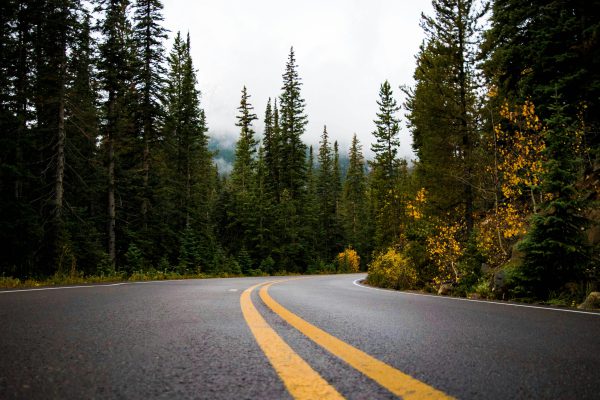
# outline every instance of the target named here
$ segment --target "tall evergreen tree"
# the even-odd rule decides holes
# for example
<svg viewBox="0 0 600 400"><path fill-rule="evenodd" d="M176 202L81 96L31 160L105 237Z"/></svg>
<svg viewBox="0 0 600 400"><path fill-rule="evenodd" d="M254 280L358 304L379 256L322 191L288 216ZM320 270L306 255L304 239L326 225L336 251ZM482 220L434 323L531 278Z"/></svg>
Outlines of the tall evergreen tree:
<svg viewBox="0 0 600 400"><path fill-rule="evenodd" d="M375 122L376 130L372 133L377 141L370 146L375 155L375 159L372 163L372 182L374 196L376 220L376 241L378 246L385 247L399 240L402 213L399 194L400 177L404 166L397 156L399 145L399 120L396 114L400 109L395 99L389 82L386 80L380 87L378 104L379 108Z"/></svg>
<svg viewBox="0 0 600 400"><path fill-rule="evenodd" d="M249 101L250 96L245 86L243 86L236 126L240 127L240 132L236 147L234 164L229 183L232 198L229 211L229 230L230 239L227 247L239 255L243 253L249 257L247 250L255 235L255 227L254 213L257 206L255 197L256 171L256 161L257 141L254 136L253 121L258 118L253 112L253 107Z"/></svg>
<svg viewBox="0 0 600 400"><path fill-rule="evenodd" d="M172 233L171 240L177 242L189 241L191 236L185 233L191 230L198 251L198 262L204 263L203 267L208 268L216 250L211 208L215 200L215 174L208 148L207 128L204 111L200 105L200 92L197 88L197 79L190 51L191 46L189 36L184 40L178 32L167 60L169 65L166 93L166 111L167 115L164 126L164 151L163 193L164 199L162 203L166 214L164 220L170 221L169 229ZM169 247L169 241L165 240L163 245L167 254L177 247Z"/></svg>
<svg viewBox="0 0 600 400"><path fill-rule="evenodd" d="M335 185L333 173L334 168L332 150L326 126L324 126L319 148L318 160L317 191L317 196L319 204L318 224L319 230L318 240L319 248L319 255L322 260L329 261L333 258L333 247L336 206L335 201Z"/></svg>
<svg viewBox="0 0 600 400"><path fill-rule="evenodd" d="M313 146L309 146L309 154L307 162L307 188L306 192L304 226L305 231L304 236L307 243L305 253L307 260L313 264L320 262L318 249L319 250L321 246L320 240L322 234L320 228L320 204L318 183L319 175L319 170L316 170Z"/></svg>
<svg viewBox="0 0 600 400"><path fill-rule="evenodd" d="M134 16L133 37L137 59L138 69L136 80L138 93L140 97L137 115L141 128L142 154L142 163L141 168L143 176L141 199L141 217L143 226L147 228L148 220L147 216L152 189L150 187L151 147L155 146L159 136L164 113L162 108L165 76L163 39L166 39L166 30L160 25L163 20L162 12L163 6L161 0L136 0L134 8Z"/></svg>
<svg viewBox="0 0 600 400"><path fill-rule="evenodd" d="M339 147L337 140L333 143L333 156L332 179L332 184L333 200L335 205L333 237L333 250L334 254L343 248L344 243L342 223L341 222L341 208L342 186L342 173L340 164Z"/></svg>
<svg viewBox="0 0 600 400"><path fill-rule="evenodd" d="M541 212L533 216L531 228L519 248L525 253L521 270L523 282L520 282L526 291L525 295L533 294L537 298L548 298L552 291L560 290L565 282L581 281L591 278L598 278L590 274L586 277L585 270L590 264L588 245L581 228L586 225L586 219L582 214L585 200L575 187L581 162L576 150L579 145L576 130L583 127L578 127L566 115L566 106L557 103L552 109L554 114L550 120L546 138L547 146L546 151L547 155L546 172L543 182L544 192L551 195L551 199L544 204Z"/></svg>
<svg viewBox="0 0 600 400"><path fill-rule="evenodd" d="M290 52L283 77L283 85L279 103L280 109L275 108L274 115L275 134L278 139L278 176L279 198L277 223L280 234L277 249L280 256L280 261L283 269L299 272L304 271L306 267L306 260L303 253L306 245L303 235L304 204L303 199L306 189L306 147L301 138L307 123L307 117L304 112L304 101L300 92L301 84L293 48Z"/></svg>
<svg viewBox="0 0 600 400"><path fill-rule="evenodd" d="M271 105L271 99L269 98L265 112L264 124L265 126L263 142L264 152L264 158L266 170L265 181L268 189L275 198L278 198L279 190L279 154L280 144L277 103L276 99L273 108Z"/></svg>
<svg viewBox="0 0 600 400"><path fill-rule="evenodd" d="M400 131L399 126L399 120L396 114L400 109L396 101L393 97L393 92L387 79L380 87L379 98L377 102L379 109L375 122L376 130L372 133L377 141L370 146L375 155L374 165L380 170L387 190L391 190L394 185L394 181L397 176L398 170L398 165L397 154L400 143L398 136Z"/></svg>
<svg viewBox="0 0 600 400"><path fill-rule="evenodd" d="M266 269L262 272L270 273L274 272L271 265L265 265L271 255L273 243L273 225L274 199L267 183L268 169L265 160L265 153L264 148L260 145L256 165L255 181L253 185L253 196L255 207L253 214L253 219L254 227L253 232L249 232L251 252L258 265Z"/></svg>
<svg viewBox="0 0 600 400"><path fill-rule="evenodd" d="M242 90L242 94L240 104L238 108L239 114L236 118L239 121L235 124L240 128L240 134L236 146L235 158L232 175L232 182L238 191L248 191L253 179L253 175L255 168L255 159L258 143L254 135L254 130L251 123L258 118L253 112L253 107L249 101L250 96L247 92L245 85Z"/></svg>
<svg viewBox="0 0 600 400"><path fill-rule="evenodd" d="M287 189L293 200L299 199L305 186L306 162L306 146L302 141L301 137L304 133L307 122L307 117L304 112L305 102L300 93L301 85L300 78L298 73L294 50L291 47L283 79L283 85L280 100L280 108L277 120L279 127L279 133L281 139L279 161L280 159L280 175L281 190Z"/></svg>
<svg viewBox="0 0 600 400"><path fill-rule="evenodd" d="M39 21L36 31L36 68L35 103L37 124L36 128L38 137L46 144L54 144L47 147L43 145L38 146L41 162L47 165L40 175L43 180L49 179L44 172L45 168L53 170L53 189L48 199L48 205L42 209L49 209L48 214L42 212L43 217L48 219L50 229L46 232L45 247L48 252L44 259L46 265L50 266L49 273L55 268L62 269L62 260L69 247L66 237L64 215L65 144L66 139L65 122L65 97L67 81L67 51L72 37L71 33L74 23L74 4L70 1L64 0L59 2L45 1L40 3L38 11L44 15Z"/></svg>
<svg viewBox="0 0 600 400"><path fill-rule="evenodd" d="M477 10L473 0L433 0L434 16L423 16L421 25L425 32L427 39L422 45L418 56L415 77L417 84L413 93L409 91L407 105L410 112L409 119L413 135L413 146L419 158L417 169L434 205L441 214L460 208L466 227L464 234L468 237L473 228L473 218L475 194L477 133L476 91L478 82L474 71L477 53L475 46L480 29L478 24L486 9ZM457 187L461 190L448 190Z"/></svg>
<svg viewBox="0 0 600 400"><path fill-rule="evenodd" d="M134 119L132 113L135 108L135 94L132 90L134 83L134 76L135 56L133 48L131 24L128 18L129 0L106 0L99 3L104 15L99 27L103 40L100 44L99 74L102 89L104 93L102 132L103 145L106 154L108 197L108 254L111 265L115 266L117 262L117 214L120 210L123 214L128 204L123 204L118 210L116 198L119 191L130 189L131 185L125 183L131 164L136 136L133 125ZM118 230L125 240L125 226ZM124 254L126 246L123 239L120 248ZM126 215L122 215L121 220L127 220Z"/></svg>
<svg viewBox="0 0 600 400"><path fill-rule="evenodd" d="M66 94L65 125L66 132L65 155L66 159L65 182L65 202L68 206L68 232L74 256L77 261L77 269L87 274L96 273L96 268L104 262L106 253L102 246L106 218L105 207L106 179L102 166L102 157L97 145L99 117L96 79L93 62L95 49L91 37L91 14L80 10L74 33L74 43L68 65L68 86Z"/></svg>
<svg viewBox="0 0 600 400"><path fill-rule="evenodd" d="M7 250L7 267L18 276L45 275L54 271L59 250L62 246L64 218L64 128L63 122L65 78L65 64L72 7L71 2L55 3L40 0L33 2L5 1L0 7L1 21L0 40L2 77L0 86L1 120L3 132L1 143L2 166L1 170L2 202L0 213L1 231L9 237L3 237Z"/></svg>
<svg viewBox="0 0 600 400"><path fill-rule="evenodd" d="M371 249L369 245L371 241L371 237L370 230L372 226L369 216L367 193L368 189L368 185L365 171L365 162L357 136L354 133L349 154L349 166L343 186L343 190L341 202L341 215L346 244L356 249L361 256L366 259Z"/></svg>

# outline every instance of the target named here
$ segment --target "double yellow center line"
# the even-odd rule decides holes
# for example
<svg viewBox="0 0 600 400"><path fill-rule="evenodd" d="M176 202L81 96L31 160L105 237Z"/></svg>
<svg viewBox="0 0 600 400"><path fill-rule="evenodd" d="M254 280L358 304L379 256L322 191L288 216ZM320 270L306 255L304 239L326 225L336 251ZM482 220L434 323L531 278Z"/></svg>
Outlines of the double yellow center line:
<svg viewBox="0 0 600 400"><path fill-rule="evenodd" d="M251 294L255 288L262 286L259 295L264 303L284 320L314 342L379 384L392 393L405 399L452 399L448 395L398 370L320 329L304 320L278 303L269 295L268 290L271 285L285 281L260 283L251 287L244 291L240 299L241 308L247 323L255 338L289 392L296 399L313 399L317 398L332 399L344 399L342 395L303 360L268 324L260 314L251 301Z"/></svg>

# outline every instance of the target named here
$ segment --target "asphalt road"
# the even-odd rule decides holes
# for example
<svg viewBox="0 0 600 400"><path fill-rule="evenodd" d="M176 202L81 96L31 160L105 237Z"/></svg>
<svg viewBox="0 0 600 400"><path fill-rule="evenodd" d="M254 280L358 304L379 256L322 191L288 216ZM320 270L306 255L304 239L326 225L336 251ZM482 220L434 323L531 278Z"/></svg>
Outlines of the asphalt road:
<svg viewBox="0 0 600 400"><path fill-rule="evenodd" d="M395 369L449 396L467 399L600 399L600 314L587 314L401 293L358 286L353 282L365 275L340 275L307 278L287 281L283 278L245 278L157 282L51 290L0 292L0 399L111 398L287 399L292 398L284 380L269 361L243 314L240 299L245 289L262 282L280 281L267 289L273 300L298 317ZM311 340L266 306L256 288L250 295L251 302L270 328L302 359L342 396L351 399L396 398L390 391Z"/></svg>

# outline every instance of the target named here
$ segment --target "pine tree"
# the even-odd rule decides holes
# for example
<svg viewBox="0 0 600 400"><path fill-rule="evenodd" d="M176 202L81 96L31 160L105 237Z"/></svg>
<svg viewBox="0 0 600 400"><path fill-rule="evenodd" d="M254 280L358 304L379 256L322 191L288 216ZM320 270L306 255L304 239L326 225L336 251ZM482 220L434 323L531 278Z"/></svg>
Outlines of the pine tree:
<svg viewBox="0 0 600 400"><path fill-rule="evenodd" d="M70 42L70 31L74 23L74 5L69 1L64 0L56 4L49 2L44 5L46 17L40 25L38 32L42 32L38 38L38 48L40 52L36 57L38 61L37 72L37 115L38 129L43 136L48 138L50 143L55 143L55 149L48 160L54 159L54 190L51 196L50 231L45 243L51 247L50 257L46 261L49 265L56 266L59 272L64 272L63 258L70 252L70 245L66 236L64 213L65 144L66 140L65 119L65 97L67 81L67 53Z"/></svg>
<svg viewBox="0 0 600 400"><path fill-rule="evenodd" d="M523 282L520 282L525 293L517 294L532 294L538 298L548 298L552 292L560 289L565 282L581 281L587 278L584 272L590 261L588 245L581 229L587 222L581 211L584 207L584 199L575 187L575 184L582 160L577 155L577 130L582 128L573 125L573 121L566 117L566 105L557 103L558 97L554 97L557 102L552 108L554 115L549 121L549 128L546 135L547 153L546 173L543 182L543 190L550 195L551 200L544 203L542 211L532 217L532 225L520 247L524 254L523 264L520 271Z"/></svg>
<svg viewBox="0 0 600 400"><path fill-rule="evenodd" d="M161 219L169 221L168 231L172 232L171 241L181 242L186 238L186 229L192 229L204 268L212 268L211 264L217 250L215 245L213 213L212 208L216 200L216 177L209 150L206 122L204 111L200 106L200 92L197 88L197 78L190 52L191 46L189 33L185 41L178 32L168 59L169 69L165 99L166 117L164 127L163 161L164 165L161 173L163 182L162 202L165 214ZM173 252L168 240L163 240L165 253Z"/></svg>
<svg viewBox="0 0 600 400"><path fill-rule="evenodd" d="M242 94L240 103L236 126L240 127L240 134L236 146L235 159L231 178L233 183L238 191L248 191L253 178L253 174L255 169L255 160L257 141L254 136L254 131L252 127L252 122L258 118L253 112L253 107L249 102L250 95L248 95L245 85L242 90Z"/></svg>
<svg viewBox="0 0 600 400"><path fill-rule="evenodd" d="M306 146L302 141L301 137L304 133L307 122L307 117L304 113L304 100L301 96L300 89L302 85L297 70L297 66L293 47L291 48L283 79L283 85L280 100L280 108L278 117L279 133L281 141L279 158L281 174L280 178L281 190L287 190L293 200L299 199L305 186L306 162Z"/></svg>
<svg viewBox="0 0 600 400"><path fill-rule="evenodd" d="M255 181L253 185L253 195L255 206L254 212L252 214L254 218L254 231L249 233L253 258L260 263L270 257L274 240L273 223L274 203L274 199L267 182L268 171L265 159L265 151L261 145L258 152L258 157L256 165ZM273 271L263 271L267 273Z"/></svg>
<svg viewBox="0 0 600 400"><path fill-rule="evenodd" d="M344 244L343 231L341 220L341 208L342 186L342 174L339 156L339 146L337 140L333 143L333 156L332 179L332 196L335 207L332 240L332 250L333 254L336 254L343 249Z"/></svg>
<svg viewBox="0 0 600 400"><path fill-rule="evenodd" d="M397 154L400 143L398 136L399 134L399 120L395 115L400 109L396 101L393 97L393 92L387 79L380 87L379 98L377 102L379 109L375 122L377 130L372 133L377 141L370 146L375 155L374 165L380 170L387 190L392 190L398 172L397 163Z"/></svg>
<svg viewBox="0 0 600 400"><path fill-rule="evenodd" d="M475 194L477 133L476 91L478 83L474 70L477 53L475 45L480 28L478 24L486 9L476 10L472 0L433 0L434 16L423 16L421 25L427 37L421 48L417 61L418 65L415 72L416 88L408 93L407 107L410 112L409 119L413 136L413 146L419 158L417 172L421 177L423 185L431 196L431 203L442 214L460 209L465 226L464 238L468 238L472 230ZM457 187L461 190L448 190Z"/></svg>
<svg viewBox="0 0 600 400"><path fill-rule="evenodd" d="M118 211L126 212L127 203L118 209L116 200L117 192L123 189L131 189L131 185L125 183L134 154L132 154L136 137L133 127L134 119L132 113L135 108L135 94L131 89L134 83L134 72L135 58L131 36L131 25L127 14L129 7L129 0L105 0L99 4L104 14L104 19L100 21L100 31L104 37L100 45L99 73L101 85L104 95L102 132L103 146L106 152L108 197L108 254L111 265L115 266L117 262L117 215ZM121 243L121 250L125 251L124 243ZM122 219L127 219L127 215L123 215ZM125 234L124 229L119 232Z"/></svg>
<svg viewBox="0 0 600 400"><path fill-rule="evenodd" d="M249 101L250 96L245 86L243 86L236 126L240 127L240 132L236 147L234 164L229 184L232 197L229 213L229 229L231 237L230 242L226 244L230 250L239 254L243 251L247 253L246 247L252 242L255 235L255 227L254 213L257 206L255 197L256 171L256 150L257 142L255 138L252 122L258 118L253 112L253 108Z"/></svg>
<svg viewBox="0 0 600 400"><path fill-rule="evenodd" d="M325 125L321 138L318 157L317 194L317 198L319 203L318 226L319 230L318 241L319 255L323 261L330 261L333 257L333 239L335 220L336 207L335 200L335 185L333 173L333 159L332 150L327 130Z"/></svg>
<svg viewBox="0 0 600 400"><path fill-rule="evenodd" d="M263 142L265 167L266 167L265 176L265 183L269 191L277 198L279 191L279 149L280 145L278 123L278 113L276 101L273 109L271 106L271 99L269 98L265 112L264 124L265 126Z"/></svg>
<svg viewBox="0 0 600 400"><path fill-rule="evenodd" d="M378 246L385 247L399 240L402 213L399 195L399 187L403 164L397 157L397 153L400 143L398 138L399 132L399 120L395 115L400 109L395 99L389 82L385 81L380 88L378 104L379 108L375 122L377 130L372 133L377 141L370 146L375 155L375 159L372 163L372 183L374 196L376 220L376 242Z"/></svg>
<svg viewBox="0 0 600 400"><path fill-rule="evenodd" d="M319 171L315 167L314 152L312 144L309 148L309 154L307 162L307 185L305 205L304 231L304 236L307 243L305 252L306 258L312 264L318 264L318 251L321 245L320 240L321 236L320 225L320 201L318 193L318 187Z"/></svg>
<svg viewBox="0 0 600 400"><path fill-rule="evenodd" d="M147 229L148 219L147 215L152 190L150 186L151 147L155 146L160 134L163 117L162 103L163 99L165 70L164 65L164 52L163 41L166 37L166 30L160 25L163 20L162 12L163 6L161 0L136 0L134 11L134 18L133 37L139 70L136 78L138 91L140 96L137 116L141 126L141 140L143 145L141 170L143 174L141 214L142 223Z"/></svg>
<svg viewBox="0 0 600 400"><path fill-rule="evenodd" d="M98 100L96 90L96 79L93 62L95 49L91 37L91 15L81 9L73 32L74 42L68 65L68 85L66 93L65 124L66 133L65 154L66 162L65 177L66 189L65 194L68 216L68 232L78 271L88 274L97 273L97 267L104 262L106 253L102 245L106 220L105 205L106 186L101 154L97 145L99 134Z"/></svg>
<svg viewBox="0 0 600 400"><path fill-rule="evenodd" d="M303 253L306 244L303 238L304 198L306 189L306 146L302 141L301 137L305 130L307 118L304 112L304 100L301 96L300 90L301 84L298 72L293 47L290 52L283 78L283 85L279 103L280 109L274 108L274 131L279 143L278 148L278 209L277 228L280 233L279 242L276 247L281 267L289 271L300 272L306 270L306 260Z"/></svg>
<svg viewBox="0 0 600 400"><path fill-rule="evenodd" d="M343 192L341 202L341 216L346 242L345 244L356 249L360 255L366 259L371 250L370 245L370 231L372 224L369 217L368 202L367 194L368 186L365 170L365 162L357 136L354 133L349 154L349 168L343 186Z"/></svg>
<svg viewBox="0 0 600 400"><path fill-rule="evenodd" d="M34 190L42 186L37 179L38 174L31 169L37 163L30 162L29 158L36 158L36 151L30 129L34 121L32 106L34 80L34 47L35 17L38 12L34 3L9 0L0 4L0 64L2 72L0 76L0 122L3 132L0 136L0 155L2 162L0 173L0 222L4 228L0 230L0 237L6 251L0 262L0 269L8 274L23 277L40 274L40 265L35 254L43 238L38 204L36 200L39 196Z"/></svg>

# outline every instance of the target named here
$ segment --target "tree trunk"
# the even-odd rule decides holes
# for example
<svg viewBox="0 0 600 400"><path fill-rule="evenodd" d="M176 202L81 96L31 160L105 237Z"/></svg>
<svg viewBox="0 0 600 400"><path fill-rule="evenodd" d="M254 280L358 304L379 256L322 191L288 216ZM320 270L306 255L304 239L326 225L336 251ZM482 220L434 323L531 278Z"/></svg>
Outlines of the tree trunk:
<svg viewBox="0 0 600 400"><path fill-rule="evenodd" d="M58 113L56 145L56 168L54 201L52 234L53 238L53 243L52 243L55 260L57 264L58 272L64 273L64 254L65 256L63 229L64 229L63 216L64 182L65 158L65 143L66 139L65 122L65 85L66 63L66 48L63 48L62 60L60 67L60 85L59 92Z"/></svg>
<svg viewBox="0 0 600 400"><path fill-rule="evenodd" d="M149 147L148 131L150 124L146 122L144 129L144 139L143 162L143 187L141 211L142 216L142 220L144 229L148 228L147 227L147 216L149 199L148 198L149 174L150 164L149 160L149 156L150 152Z"/></svg>
<svg viewBox="0 0 600 400"><path fill-rule="evenodd" d="M108 225L108 252L110 264L114 268L116 264L116 215L115 192L115 165L114 142L114 133L113 131L115 127L114 118L114 95L112 92L109 96L109 125L107 135L108 168L108 214L109 218Z"/></svg>
<svg viewBox="0 0 600 400"><path fill-rule="evenodd" d="M65 153L65 143L66 139L65 122L65 87L64 78L66 63L64 59L60 66L61 72L61 83L58 110L57 139L57 145L56 154L57 158L56 167L55 192L55 205L54 216L58 224L61 224L63 211L64 185Z"/></svg>
<svg viewBox="0 0 600 400"><path fill-rule="evenodd" d="M471 164L472 150L472 145L471 135L469 130L467 106L467 87L468 85L465 67L466 62L465 57L465 37L466 35L464 23L463 6L461 0L458 3L458 33L459 47L458 51L459 71L460 103L460 121L462 129L462 138L464 162L464 190L465 212L466 234L468 239L473 229L474 222L473 219L473 206L474 200L473 189L471 181L472 177L472 168Z"/></svg>

